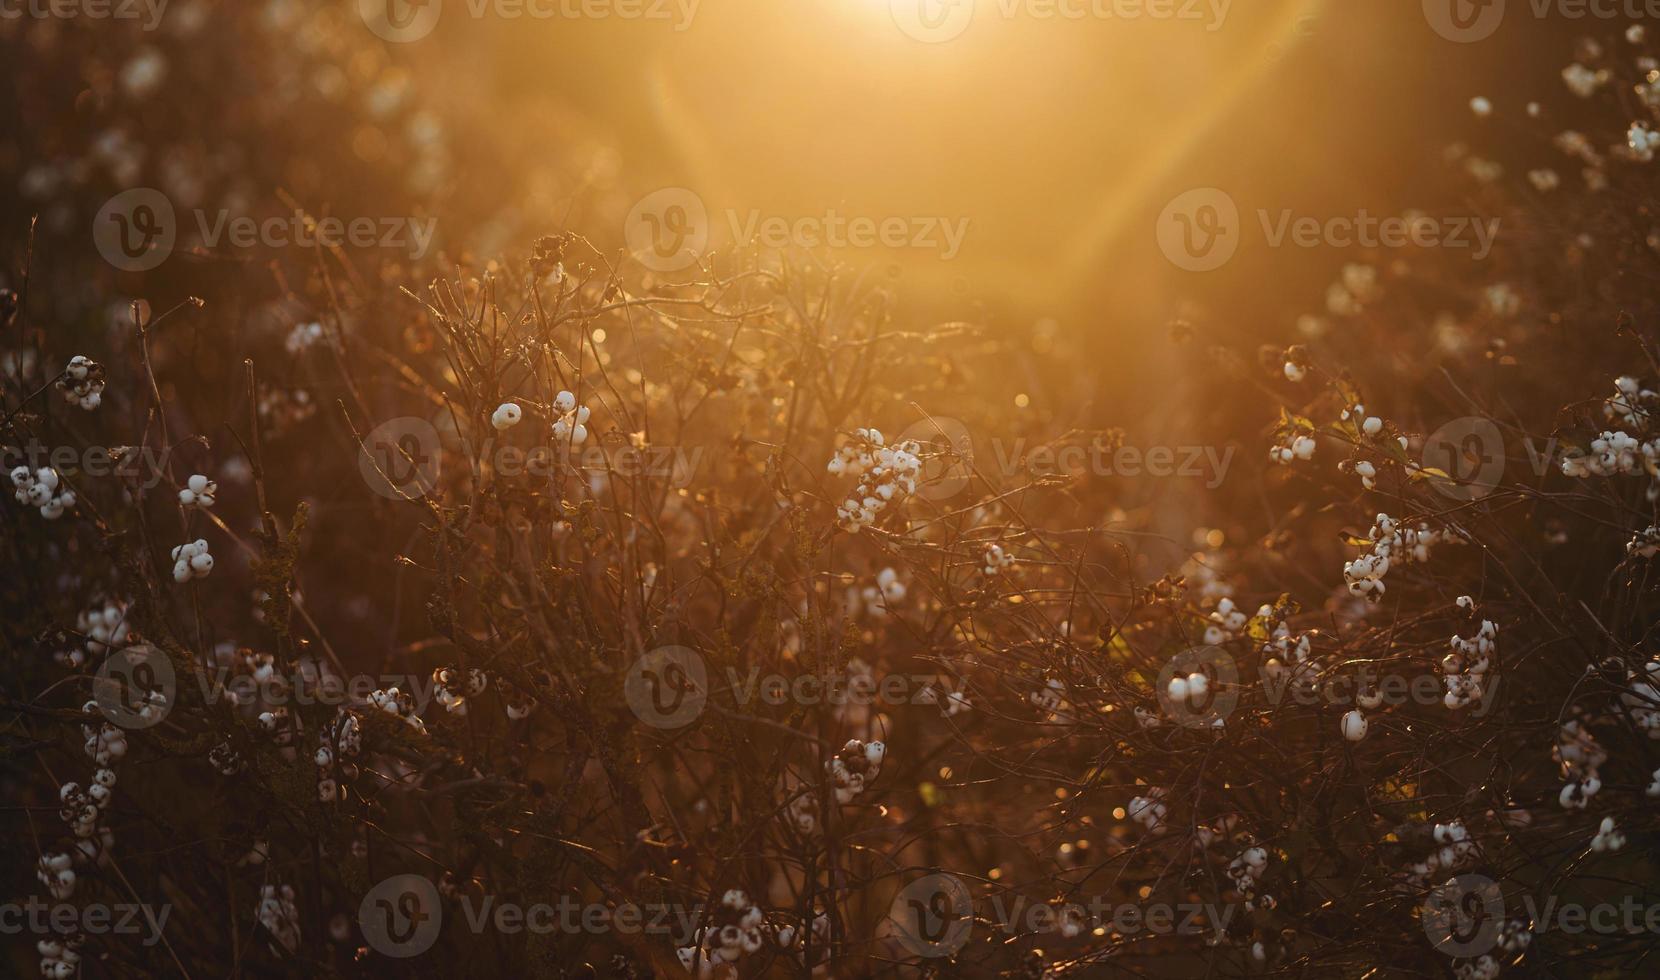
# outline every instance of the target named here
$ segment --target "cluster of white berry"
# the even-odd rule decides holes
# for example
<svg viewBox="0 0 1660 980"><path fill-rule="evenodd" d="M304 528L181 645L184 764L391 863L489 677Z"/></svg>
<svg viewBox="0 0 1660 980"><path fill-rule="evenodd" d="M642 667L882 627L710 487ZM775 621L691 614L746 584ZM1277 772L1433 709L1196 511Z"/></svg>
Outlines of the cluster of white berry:
<svg viewBox="0 0 1660 980"><path fill-rule="evenodd" d="M855 533L861 528L874 523L879 515L896 500L915 492L921 468L917 444L908 441L892 447L886 446L880 430L860 428L855 433L855 440L839 448L829 461L827 469L832 476L851 475L858 477L858 484L838 507L838 520L844 528Z"/></svg>
<svg viewBox="0 0 1660 980"><path fill-rule="evenodd" d="M1489 953L1456 964L1453 971L1456 980L1496 980L1502 970L1498 959Z"/></svg>
<svg viewBox="0 0 1660 980"><path fill-rule="evenodd" d="M813 834L817 827L818 809L818 800L816 794L802 790L798 787L792 792L787 808L787 816L799 835L806 836Z"/></svg>
<svg viewBox="0 0 1660 980"><path fill-rule="evenodd" d="M1380 417L1373 415L1368 415L1363 404L1357 403L1343 410L1340 414L1340 418L1344 421L1356 421L1362 433L1368 437L1375 438L1383 432L1384 422ZM1407 440L1403 436L1398 441L1403 450L1407 445Z"/></svg>
<svg viewBox="0 0 1660 980"><path fill-rule="evenodd" d="M1559 793L1559 803L1565 809L1585 809L1587 802L1601 790L1600 767L1607 759L1607 754L1594 737L1578 720L1574 719L1562 724L1553 756L1560 766L1564 778L1568 780Z"/></svg>
<svg viewBox="0 0 1660 980"><path fill-rule="evenodd" d="M1608 83L1612 76L1608 69L1593 70L1575 62L1562 70L1562 76L1570 91L1579 98L1590 98L1601 88Z"/></svg>
<svg viewBox="0 0 1660 980"><path fill-rule="evenodd" d="M1305 348L1298 345L1287 348L1284 356L1283 373L1286 379L1294 383L1299 383L1304 380L1311 365Z"/></svg>
<svg viewBox="0 0 1660 980"><path fill-rule="evenodd" d="M1150 787L1145 795L1133 797L1126 808L1126 814L1132 820L1142 825L1149 834L1164 833L1164 823L1168 810L1167 804L1162 801L1166 791L1159 787Z"/></svg>
<svg viewBox="0 0 1660 980"><path fill-rule="evenodd" d="M1295 461L1306 461L1313 458L1317 444L1311 433L1298 433L1290 438L1285 444L1277 445L1270 448L1269 457L1271 461L1282 464L1289 464Z"/></svg>
<svg viewBox="0 0 1660 980"><path fill-rule="evenodd" d="M1588 453L1570 453L1564 456L1561 466L1562 473L1567 477L1576 477L1654 474L1660 464L1660 438L1644 442L1626 432L1609 430L1603 432L1591 442Z"/></svg>
<svg viewBox="0 0 1660 980"><path fill-rule="evenodd" d="M847 606L850 613L862 613L867 616L877 618L885 616L892 607L905 599L908 589L895 569L888 567L883 569L877 574L874 584L849 588Z"/></svg>
<svg viewBox="0 0 1660 980"><path fill-rule="evenodd" d="M479 696L486 689L488 681L486 674L478 668L470 668L464 678L459 668L443 667L433 671L434 697L445 710L459 716L465 716L467 711L466 698Z"/></svg>
<svg viewBox="0 0 1660 980"><path fill-rule="evenodd" d="M205 578L213 571L214 560L208 549L208 544L203 538L172 548L171 557L174 562L173 575L176 582L183 583L196 578Z"/></svg>
<svg viewBox="0 0 1660 980"><path fill-rule="evenodd" d="M1598 853L1619 851L1626 845L1626 837L1617 827L1613 817L1603 817L1598 830L1591 842L1591 849Z"/></svg>
<svg viewBox="0 0 1660 980"><path fill-rule="evenodd" d="M830 777L838 804L847 804L862 794L878 776L885 756L885 744L879 741L863 742L856 738L847 742L841 750L826 763L826 770Z"/></svg>
<svg viewBox="0 0 1660 980"><path fill-rule="evenodd" d="M1216 608L1208 617L1210 621L1203 636L1203 642L1208 645L1219 645L1235 637L1246 626L1248 619L1247 615L1237 607L1232 598L1224 596L1218 600Z"/></svg>
<svg viewBox="0 0 1660 980"><path fill-rule="evenodd" d="M290 955L298 950L301 938L300 921L293 888L286 884L279 886L268 884L261 886L260 898L255 909L257 921Z"/></svg>
<svg viewBox="0 0 1660 980"><path fill-rule="evenodd" d="M1267 866L1268 854L1265 848L1253 845L1246 848L1230 862L1227 872L1235 890L1243 897L1246 911L1254 911L1259 907L1272 910L1277 903L1271 895L1258 894L1258 884Z"/></svg>
<svg viewBox="0 0 1660 980"><path fill-rule="evenodd" d="M218 485L203 474L196 474L189 477L185 488L181 489L178 494L179 504L188 509L208 509L214 506Z"/></svg>
<svg viewBox="0 0 1660 980"><path fill-rule="evenodd" d="M503 403L496 408L491 417L492 426L499 431L504 431L518 424L523 418L522 408L515 402L509 401Z"/></svg>
<svg viewBox="0 0 1660 980"><path fill-rule="evenodd" d="M1028 696L1029 701L1045 713L1047 721L1052 723L1072 720L1065 682L1057 678L1049 678L1044 686Z"/></svg>
<svg viewBox="0 0 1660 980"><path fill-rule="evenodd" d="M1384 577L1393 563L1425 562L1429 559L1433 546L1444 543L1460 543L1463 539L1454 532L1431 529L1427 523L1421 522L1415 527L1410 527L1380 512L1366 538L1372 543L1367 553L1346 563L1344 569L1345 581L1351 593L1364 596L1374 601L1381 599L1385 591Z"/></svg>
<svg viewBox="0 0 1660 980"><path fill-rule="evenodd" d="M1296 684L1300 690L1312 691L1319 673L1311 656L1313 652L1312 640L1317 633L1313 630L1294 635L1287 622L1281 620L1276 625L1261 650L1263 657L1263 671L1267 680L1276 685ZM1258 613L1263 616L1271 615L1272 609L1265 605Z"/></svg>
<svg viewBox="0 0 1660 980"><path fill-rule="evenodd" d="M99 767L107 767L124 757L129 747L125 731L109 722L103 722L96 728L87 724L82 725L84 751ZM169 710L166 697L161 691L146 691L142 703L134 709L140 723L158 721ZM101 706L94 700L83 704L83 710L89 713L97 713Z"/></svg>
<svg viewBox="0 0 1660 980"><path fill-rule="evenodd" d="M262 712L256 717L262 731L273 736L276 744L280 746L291 746L293 741L294 728L290 726L291 713L286 705L280 705ZM294 723L298 724L299 720L296 715Z"/></svg>
<svg viewBox="0 0 1660 980"><path fill-rule="evenodd" d="M242 707L250 706L260 699L260 692L268 691L277 695L287 694L288 680L278 673L276 657L272 654L226 643L215 649L215 658L229 670L227 677L248 677L253 684L223 684L223 701Z"/></svg>
<svg viewBox="0 0 1660 980"><path fill-rule="evenodd" d="M682 965L700 978L731 975L742 957L759 951L765 943L765 932L771 931L776 943L788 947L783 937L786 930L790 939L794 937L794 929L767 930L764 912L752 903L746 893L738 889L726 891L712 915L710 924L702 929L700 940L696 945L681 948L677 952Z"/></svg>
<svg viewBox="0 0 1660 980"><path fill-rule="evenodd" d="M1202 700L1209 689L1210 678L1202 672L1194 672L1186 675L1177 674L1168 683L1166 692L1172 702L1190 707L1196 702Z"/></svg>
<svg viewBox="0 0 1660 980"><path fill-rule="evenodd" d="M1433 839L1439 847L1435 854L1437 870L1454 870L1461 866L1474 862L1480 855L1480 847L1471 837L1462 821L1455 820L1448 823L1436 823L1433 830Z"/></svg>
<svg viewBox="0 0 1660 980"><path fill-rule="evenodd" d="M1532 932L1525 923L1517 919L1507 919L1500 927L1496 940L1497 948L1507 953L1518 954L1522 952L1531 944ZM1482 958L1491 959L1491 956Z"/></svg>
<svg viewBox="0 0 1660 980"><path fill-rule="evenodd" d="M972 710L972 702L962 690L944 691L932 683L918 693L918 700L923 703L937 704L944 716L951 717Z"/></svg>
<svg viewBox="0 0 1660 980"><path fill-rule="evenodd" d="M41 940L36 943L37 952L41 956L40 967L40 975L51 980L68 980L77 974L81 960L79 949L85 939L79 932L75 932L72 936Z"/></svg>
<svg viewBox="0 0 1660 980"><path fill-rule="evenodd" d="M1459 710L1481 701L1485 695L1485 681L1496 647L1497 626L1493 621L1483 619L1476 635L1467 639L1454 635L1450 640L1451 651L1441 661L1441 669L1447 690L1442 701L1450 710ZM1461 607L1473 610L1473 600L1466 595L1457 600Z"/></svg>
<svg viewBox="0 0 1660 980"><path fill-rule="evenodd" d="M52 898L61 902L71 897L75 888L77 877L73 867L73 858L66 852L48 852L42 854L37 863L37 878L47 889ZM77 786L72 783L65 787Z"/></svg>
<svg viewBox="0 0 1660 980"><path fill-rule="evenodd" d="M246 760L230 741L223 741L209 750L207 757L209 764L222 775L227 777L236 775L246 767Z"/></svg>
<svg viewBox="0 0 1660 980"><path fill-rule="evenodd" d="M349 709L339 708L332 722L320 732L318 747L314 755L314 761L318 769L318 797L321 802L337 802L344 797L343 789L336 777L349 780L357 775L357 767L353 760L360 754L362 741L361 730L357 717Z"/></svg>
<svg viewBox="0 0 1660 980"><path fill-rule="evenodd" d="M1631 672L1628 677L1629 688L1620 694L1620 701L1638 727L1647 733L1649 739L1660 739L1660 660L1655 660L1647 663L1641 673Z"/></svg>
<svg viewBox="0 0 1660 980"><path fill-rule="evenodd" d="M818 912L809 923L803 921L801 927L786 924L778 926L773 932L774 939L780 948L790 951L803 966L811 968L813 976L827 976L831 934L831 926L828 914ZM808 934L811 938L812 960L808 959Z"/></svg>
<svg viewBox="0 0 1660 980"><path fill-rule="evenodd" d="M1630 376L1622 376L1615 379L1615 394L1605 400L1603 407L1605 417L1611 421L1641 430L1647 428L1657 405L1660 405L1660 394L1643 387L1637 378Z"/></svg>
<svg viewBox="0 0 1660 980"><path fill-rule="evenodd" d="M983 558L983 571L986 576L994 576L1012 567L1016 561L1013 554L1005 550L1001 545L993 543L986 548Z"/></svg>
<svg viewBox="0 0 1660 980"><path fill-rule="evenodd" d="M101 364L82 355L76 355L71 359L57 382L57 386L68 402L91 411L99 406L105 385L104 370Z"/></svg>
<svg viewBox="0 0 1660 980"><path fill-rule="evenodd" d="M285 339L285 348L290 355L298 355L316 344L324 338L324 330L321 322L297 323L290 331Z"/></svg>
<svg viewBox="0 0 1660 980"><path fill-rule="evenodd" d="M94 773L93 782L83 789L79 783L71 781L60 786L60 816L80 842L77 846L85 857L94 857L102 853L113 841L113 832L106 826L100 826L106 808L112 800L116 776L115 770L106 765L101 765ZM67 878L69 887L73 887L73 872Z"/></svg>
<svg viewBox="0 0 1660 980"><path fill-rule="evenodd" d="M1494 316L1508 319L1516 316L1521 310L1521 296L1508 282L1499 282L1488 285L1483 293L1483 303L1486 310Z"/></svg>
<svg viewBox="0 0 1660 980"><path fill-rule="evenodd" d="M412 697L395 686L385 689L378 689L369 693L368 700L371 705L395 717L400 717L411 727L422 734L426 731L424 723L417 713L417 708Z"/></svg>
<svg viewBox="0 0 1660 980"><path fill-rule="evenodd" d="M1647 122L1637 121L1632 123L1627 133L1627 146L1633 159L1642 162L1652 162L1655 156L1655 149L1660 146L1660 133L1651 128Z"/></svg>
<svg viewBox="0 0 1660 980"><path fill-rule="evenodd" d="M1651 526L1645 530L1637 533L1627 545L1627 553L1634 557L1651 558L1660 553L1660 527Z"/></svg>
<svg viewBox="0 0 1660 980"><path fill-rule="evenodd" d="M26 466L18 466L11 471L15 499L20 503L38 508L42 517L48 520L56 520L66 511L74 506L77 498L73 490L64 485L58 472L50 467L43 467L32 471Z"/></svg>
<svg viewBox="0 0 1660 980"><path fill-rule="evenodd" d="M1375 440L1384 433L1385 423L1379 416L1367 415L1364 405L1356 404L1341 412L1341 418L1346 421L1354 421L1363 436ZM1352 472L1359 477L1363 488L1369 491L1377 489L1378 463L1365 458L1341 462L1338 467L1340 472ZM1396 440L1401 449L1406 449L1409 441L1403 436L1398 436Z"/></svg>
<svg viewBox="0 0 1660 980"><path fill-rule="evenodd" d="M590 408L578 405L576 397L572 392L563 390L556 395L553 408L560 414L552 426L552 436L558 442L579 445L585 443L588 437L588 430L585 424L590 416Z"/></svg>
<svg viewBox="0 0 1660 980"><path fill-rule="evenodd" d="M81 636L81 642L55 652L54 657L57 663L71 669L78 668L85 663L88 654L95 656L127 646L138 639L127 624L127 604L117 601L97 602L77 614L76 630Z"/></svg>
<svg viewBox="0 0 1660 980"><path fill-rule="evenodd" d="M498 675L497 682L498 694L502 701L507 719L515 721L525 719L533 713L538 705L538 701L532 693L515 684L507 677Z"/></svg>
<svg viewBox="0 0 1660 980"><path fill-rule="evenodd" d="M1227 841L1238 829L1240 820L1236 814L1224 814L1212 824L1200 824L1196 826L1194 834L1194 846L1201 850L1208 850L1213 844Z"/></svg>
<svg viewBox="0 0 1660 980"><path fill-rule="evenodd" d="M1351 263L1345 266L1338 281L1329 286L1326 295L1326 304L1328 312L1335 316L1356 317L1364 311L1364 307L1381 299L1383 291L1378 282L1377 269L1370 265Z"/></svg>

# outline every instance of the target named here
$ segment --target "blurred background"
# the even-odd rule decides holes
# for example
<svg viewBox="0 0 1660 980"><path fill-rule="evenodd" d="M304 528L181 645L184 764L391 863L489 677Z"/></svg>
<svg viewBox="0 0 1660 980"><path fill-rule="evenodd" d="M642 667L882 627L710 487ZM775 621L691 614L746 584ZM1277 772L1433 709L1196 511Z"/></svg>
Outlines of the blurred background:
<svg viewBox="0 0 1660 980"><path fill-rule="evenodd" d="M21 269L27 220L38 215L36 297L58 321L114 321L110 294L147 298L158 310L201 294L223 332L193 339L192 370L219 377L261 343L278 346L295 324L320 315L303 303L304 254L271 255L204 241L192 214L394 216L436 221L436 250L421 258L374 249L363 275L418 288L441 270L522 255L537 235L576 230L623 262L631 211L665 187L699 202L710 255L719 255L762 221L899 220L924 246L803 249L891 289L904 329L962 320L1012 339L1032 356L999 365L1000 390L980 393L1036 435L1122 425L1133 445L1237 444L1253 469L1261 453L1240 443L1237 401L1213 394L1233 381L1194 369L1195 347L1297 343L1299 314L1317 311L1345 263L1388 261L1357 247L1267 248L1255 215L1478 214L1468 179L1448 179L1447 147L1465 142L1500 157L1512 141L1545 159L1555 152L1503 121L1538 99L1547 124L1567 129L1572 98L1556 76L1588 23L1514 9L1482 40L1458 44L1433 27L1451 0L400 0L170 0L151 23L0 18L8 60L0 181L9 269ZM102 203L130 187L160 187L181 214L178 247L166 264L146 273L120 272L99 259L88 231ZM1213 272L1183 271L1162 254L1153 229L1167 203L1189 190L1221 188L1244 216L1238 254ZM1125 487L1127 509L1155 501L1170 532L1202 522L1202 485ZM366 304L347 329L383 337L408 311ZM1172 344L1178 320L1197 324L1199 345ZM1476 119L1468 105L1479 94L1495 103L1493 119Z"/></svg>
<svg viewBox="0 0 1660 980"><path fill-rule="evenodd" d="M789 219L826 214L967 222L960 252L946 260L938 248L850 248L833 257L903 278L906 300L931 311L990 314L1017 326L1046 318L1113 351L1163 322L1179 299L1219 304L1248 321L1256 286L1271 278L1285 291L1324 284L1347 257L1332 250L1243 250L1226 268L1196 277L1171 267L1150 232L1163 204L1191 187L1222 187L1248 211L1261 207L1319 216L1448 206L1431 178L1442 146L1471 136L1470 96L1483 93L1502 104L1563 95L1546 72L1513 70L1526 59L1565 65L1577 22L1512 14L1488 40L1460 45L1437 35L1416 0L977 0L913 0L946 20L948 39L920 40L903 26L911 0L530 0L337 0L270 0L250 5L171 0L153 32L118 22L0 20L0 35L30 69L6 71L8 121L0 201L14 217L42 210L53 225L55 189L78 183L93 192L149 183L258 210L284 191L318 212L384 213L389 204L437 216L444 247L494 255L562 225L616 248L629 207L660 186L689 188L708 206L714 247L751 213ZM394 17L438 15L430 32L404 43L385 42L366 27L364 12L390 4ZM75 32L96 32L97 59L31 64ZM57 224L84 250L83 213L56 214ZM1506 91L1477 93L1491 79L1507 79ZM332 111L297 112L312 101Z"/></svg>

